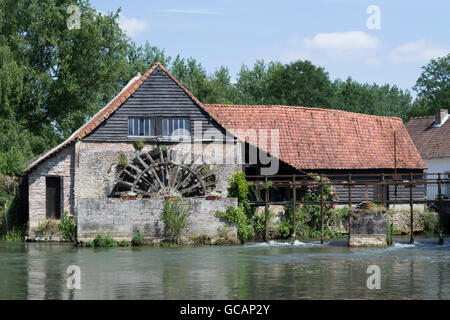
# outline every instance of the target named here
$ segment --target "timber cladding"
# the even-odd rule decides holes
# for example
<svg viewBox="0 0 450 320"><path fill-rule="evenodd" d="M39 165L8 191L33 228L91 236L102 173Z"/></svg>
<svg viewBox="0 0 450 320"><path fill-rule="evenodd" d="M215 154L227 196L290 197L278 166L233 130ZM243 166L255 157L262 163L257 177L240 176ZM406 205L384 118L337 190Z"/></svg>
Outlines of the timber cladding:
<svg viewBox="0 0 450 320"><path fill-rule="evenodd" d="M218 125L200 108L186 92L182 89L158 66L131 97L93 132L84 139L86 141L133 141L137 138L128 137L128 118L135 117L152 117L156 119L166 117L180 117L189 118L191 122L190 131L193 136L194 124L201 123L202 129L202 133L212 129L219 132L224 132L222 128Z"/></svg>

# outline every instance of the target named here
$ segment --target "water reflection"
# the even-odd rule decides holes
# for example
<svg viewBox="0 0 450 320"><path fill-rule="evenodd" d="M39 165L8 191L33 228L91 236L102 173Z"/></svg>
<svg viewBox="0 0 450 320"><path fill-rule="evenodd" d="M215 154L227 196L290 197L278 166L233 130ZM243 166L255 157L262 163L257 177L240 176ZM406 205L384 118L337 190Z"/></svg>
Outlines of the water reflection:
<svg viewBox="0 0 450 320"><path fill-rule="evenodd" d="M450 239L444 247L436 246L436 239L422 239L414 246L399 243L387 249L350 249L345 246L345 241L332 242L325 245L298 242L294 245L276 243L266 244L252 244L241 247L212 247L171 249L157 248L77 249L69 245L53 244L0 244L0 299L301 299L450 299ZM78 265L81 269L81 290L68 290L66 284L67 276L66 272L68 265ZM366 284L368 276L366 272L369 265L379 265L381 270L381 290L368 290Z"/></svg>

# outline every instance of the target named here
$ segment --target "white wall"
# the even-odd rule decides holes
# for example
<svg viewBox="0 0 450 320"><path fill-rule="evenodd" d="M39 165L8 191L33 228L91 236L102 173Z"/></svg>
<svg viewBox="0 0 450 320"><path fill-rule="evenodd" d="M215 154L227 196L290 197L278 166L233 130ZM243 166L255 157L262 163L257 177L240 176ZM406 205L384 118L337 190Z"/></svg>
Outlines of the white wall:
<svg viewBox="0 0 450 320"><path fill-rule="evenodd" d="M428 168L425 172L428 173L449 173L448 175L441 175L442 178L446 178L450 175L450 157L445 157L447 158L443 158L423 159ZM437 194L437 185L427 185L427 199L434 199ZM442 193L450 198L450 186L444 184L442 187ZM437 176L429 176L426 178L437 178Z"/></svg>

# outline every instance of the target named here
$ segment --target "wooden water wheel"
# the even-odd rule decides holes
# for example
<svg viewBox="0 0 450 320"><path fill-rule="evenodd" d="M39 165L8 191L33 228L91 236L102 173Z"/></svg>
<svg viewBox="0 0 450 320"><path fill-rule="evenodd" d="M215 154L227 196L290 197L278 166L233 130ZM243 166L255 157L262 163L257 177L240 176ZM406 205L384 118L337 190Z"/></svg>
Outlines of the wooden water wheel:
<svg viewBox="0 0 450 320"><path fill-rule="evenodd" d="M116 195L123 195L129 192L133 192L145 198L163 198L168 195L173 196L186 197L203 196L215 187L215 172L208 164L185 164L176 162L176 151L172 150L164 150L157 148L151 151L142 153L135 158L132 162L125 167L119 175L116 185Z"/></svg>

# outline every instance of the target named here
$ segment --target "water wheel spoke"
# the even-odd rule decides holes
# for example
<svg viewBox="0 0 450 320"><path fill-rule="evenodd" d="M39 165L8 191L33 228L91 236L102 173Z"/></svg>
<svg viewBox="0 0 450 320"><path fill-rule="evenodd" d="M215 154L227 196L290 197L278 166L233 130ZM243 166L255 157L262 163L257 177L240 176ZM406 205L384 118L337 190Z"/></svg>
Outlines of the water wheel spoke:
<svg viewBox="0 0 450 320"><path fill-rule="evenodd" d="M176 172L171 175L172 177L170 178L172 178L169 184L169 187L172 188L173 188L175 184L177 181L179 173L181 169L180 166L177 166L175 171L175 168L172 169L172 173L174 171Z"/></svg>
<svg viewBox="0 0 450 320"><path fill-rule="evenodd" d="M149 181L148 181L142 174L141 179L143 182L144 183L148 186L150 187L148 188L146 189L149 190L149 188L153 189L157 192L158 192L158 188L152 183Z"/></svg>
<svg viewBox="0 0 450 320"><path fill-rule="evenodd" d="M206 164L184 164L187 157L192 156L189 154L180 154L174 149L164 150L158 148L151 151L143 153L137 156L132 163L127 166L119 175L120 179L117 183L127 187L145 197L162 197L169 192L175 192L185 196L201 195L205 193L208 187L215 185L215 178L216 170L203 171L210 166ZM175 163L180 160L178 157L182 158L180 163Z"/></svg>
<svg viewBox="0 0 450 320"><path fill-rule="evenodd" d="M215 175L216 171L214 170L213 170L209 172L204 174L204 175L199 176L199 179L203 179L203 180L211 176Z"/></svg>
<svg viewBox="0 0 450 320"><path fill-rule="evenodd" d="M145 168L143 169L147 169L149 167L147 163L145 163L145 161L139 156L138 155L136 159L140 162L139 163Z"/></svg>
<svg viewBox="0 0 450 320"><path fill-rule="evenodd" d="M186 174L185 178L177 185L176 185L175 189L177 189L177 190L181 187L186 185L186 184L189 180L188 181L189 177L193 174L189 171L187 171Z"/></svg>
<svg viewBox="0 0 450 320"><path fill-rule="evenodd" d="M124 172L129 176L135 180L138 178L133 174L127 170L125 168Z"/></svg>
<svg viewBox="0 0 450 320"><path fill-rule="evenodd" d="M153 165L156 163L154 159L152 157L148 151L146 154L146 155L148 159L149 161L150 159L150 163Z"/></svg>
<svg viewBox="0 0 450 320"><path fill-rule="evenodd" d="M118 180L117 183L121 185L130 186L128 187L133 187L134 185L133 183L121 180Z"/></svg>
<svg viewBox="0 0 450 320"><path fill-rule="evenodd" d="M135 171L137 172L135 173L141 174L143 171L135 166L131 164L129 164L128 167L129 167Z"/></svg>
<svg viewBox="0 0 450 320"><path fill-rule="evenodd" d="M193 185L180 191L181 194L183 195L198 187L199 187L202 185L198 182Z"/></svg>

